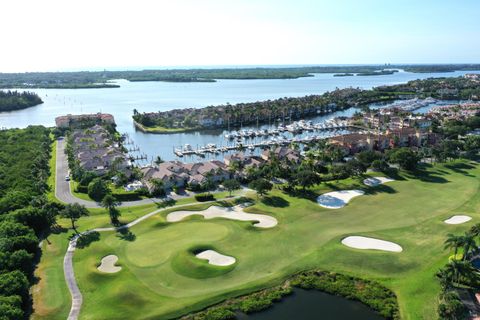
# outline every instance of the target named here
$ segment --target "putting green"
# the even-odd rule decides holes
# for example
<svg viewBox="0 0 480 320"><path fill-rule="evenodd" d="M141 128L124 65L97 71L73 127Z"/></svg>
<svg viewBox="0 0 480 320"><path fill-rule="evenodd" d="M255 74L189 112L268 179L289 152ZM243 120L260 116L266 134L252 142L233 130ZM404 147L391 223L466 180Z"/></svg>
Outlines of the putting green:
<svg viewBox="0 0 480 320"><path fill-rule="evenodd" d="M480 219L479 168L466 162L457 162L430 168L418 178L403 174L390 183L372 188L363 185L363 179L350 179L334 185L322 184L316 189L310 200L290 197L278 191L272 192L265 201L257 203L249 210L270 215L278 219L278 225L270 229L261 230L251 227L251 223L222 219L205 220L201 218L190 218L182 222L165 223L166 212L148 219L130 229L137 237L132 241L126 241L113 232L102 233L99 241L91 243L89 247L76 250L74 258L76 277L84 297L80 319L162 319L182 315L234 296L277 283L292 272L312 268L319 268L341 272L379 281L395 291L398 297L402 319L436 319L437 296L439 289L434 274L447 260L449 252L443 250L443 241L446 234L466 230ZM315 200L319 194L332 191L332 187L365 190L365 195L352 200L346 207L332 211L318 206ZM348 235L358 235L381 239L399 244L404 249L400 254L373 250L357 250L343 246L340 241ZM207 262L195 260L192 250L199 246L213 249L237 258L232 268L209 266ZM108 254L115 254L122 263L122 271L115 275L101 274L95 269L101 258ZM461 225L447 225L442 221L459 212L466 213L474 219Z"/></svg>

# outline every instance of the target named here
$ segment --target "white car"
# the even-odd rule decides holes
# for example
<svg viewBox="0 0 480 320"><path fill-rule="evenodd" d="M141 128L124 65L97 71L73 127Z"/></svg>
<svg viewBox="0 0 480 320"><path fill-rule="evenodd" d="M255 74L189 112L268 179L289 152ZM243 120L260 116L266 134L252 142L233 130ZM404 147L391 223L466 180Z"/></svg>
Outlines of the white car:
<svg viewBox="0 0 480 320"><path fill-rule="evenodd" d="M68 174L65 178L65 181L70 181L70 177Z"/></svg>

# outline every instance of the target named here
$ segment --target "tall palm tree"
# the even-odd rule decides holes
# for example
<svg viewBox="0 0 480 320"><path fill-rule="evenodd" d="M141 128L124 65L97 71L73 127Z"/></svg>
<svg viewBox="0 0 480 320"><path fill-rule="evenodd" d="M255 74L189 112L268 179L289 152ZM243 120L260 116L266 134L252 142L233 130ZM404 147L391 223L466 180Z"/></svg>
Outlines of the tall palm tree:
<svg viewBox="0 0 480 320"><path fill-rule="evenodd" d="M165 161L159 156L157 156L154 162L155 162L155 164L159 165Z"/></svg>
<svg viewBox="0 0 480 320"><path fill-rule="evenodd" d="M453 282L453 278L452 269L442 268L444 269L440 269L436 274L436 278L437 277L443 290L441 291L443 292L445 291L452 286Z"/></svg>
<svg viewBox="0 0 480 320"><path fill-rule="evenodd" d="M454 250L454 254L455 260L458 250L458 248L462 247L464 245L464 241L463 236L457 236L452 234L448 234L447 237L447 238L444 243L444 248L447 249L452 249Z"/></svg>
<svg viewBox="0 0 480 320"><path fill-rule="evenodd" d="M465 233L465 234L463 237L463 245L464 249L463 260L465 261L470 251L470 249L472 249L476 248L476 243L473 235L469 233Z"/></svg>
<svg viewBox="0 0 480 320"><path fill-rule="evenodd" d="M118 223L118 217L120 216L120 212L116 209L121 203L116 198L110 194L108 194L102 199L101 206L108 210L112 223L114 224Z"/></svg>
<svg viewBox="0 0 480 320"><path fill-rule="evenodd" d="M478 224L473 225L470 230L469 232L475 237L479 237L480 235L480 223L476 223Z"/></svg>

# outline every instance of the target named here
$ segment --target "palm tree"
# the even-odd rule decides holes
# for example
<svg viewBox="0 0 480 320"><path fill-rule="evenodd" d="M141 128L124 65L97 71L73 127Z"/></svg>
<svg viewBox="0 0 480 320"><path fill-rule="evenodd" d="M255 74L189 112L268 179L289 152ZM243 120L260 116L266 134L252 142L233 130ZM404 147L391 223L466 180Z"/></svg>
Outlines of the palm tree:
<svg viewBox="0 0 480 320"><path fill-rule="evenodd" d="M469 232L475 237L479 237L480 235L480 223L476 223L478 224L473 225L470 230Z"/></svg>
<svg viewBox="0 0 480 320"><path fill-rule="evenodd" d="M453 282L453 278L452 269L444 268L442 269L441 269L436 273L436 277L437 277L443 290L441 291L444 292L452 286Z"/></svg>
<svg viewBox="0 0 480 320"><path fill-rule="evenodd" d="M448 234L447 237L447 238L444 243L444 248L447 249L453 249L454 251L454 259L456 259L457 251L458 253L458 248L464 245L464 240L462 236L457 236L452 234Z"/></svg>
<svg viewBox="0 0 480 320"><path fill-rule="evenodd" d="M118 223L118 217L120 216L120 212L116 209L121 203L116 198L110 194L108 194L102 199L101 206L108 210L111 220L112 223L114 224Z"/></svg>
<svg viewBox="0 0 480 320"><path fill-rule="evenodd" d="M165 161L159 156L157 156L154 162L155 164L159 165Z"/></svg>
<svg viewBox="0 0 480 320"><path fill-rule="evenodd" d="M470 250L476 248L476 243L473 235L469 233L465 233L465 236L463 236L463 241L464 251L463 258L464 262L466 260Z"/></svg>

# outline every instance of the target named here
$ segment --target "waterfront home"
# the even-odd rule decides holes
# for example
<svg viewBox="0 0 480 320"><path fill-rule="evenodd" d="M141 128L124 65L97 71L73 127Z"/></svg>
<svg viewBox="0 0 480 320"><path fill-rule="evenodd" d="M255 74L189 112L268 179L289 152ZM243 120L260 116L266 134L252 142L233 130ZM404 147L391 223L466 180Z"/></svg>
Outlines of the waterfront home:
<svg viewBox="0 0 480 320"><path fill-rule="evenodd" d="M96 123L115 124L114 118L111 114L99 113L95 114L90 114L74 115L70 114L62 116L56 117L55 120L56 126L59 128L63 128L74 127L79 124L83 122L89 121L93 121Z"/></svg>
<svg viewBox="0 0 480 320"><path fill-rule="evenodd" d="M113 169L121 171L127 174L132 165L131 162L123 150L118 144L113 142L109 133L105 128L98 124L86 129L77 129L72 132L70 136L69 141L72 145L74 159L83 170L93 172L99 175L105 174L108 170Z"/></svg>
<svg viewBox="0 0 480 320"><path fill-rule="evenodd" d="M158 179L163 181L165 191L176 187L181 188L186 187L189 185L201 185L209 179L215 182L220 182L229 178L229 173L226 164L217 160L209 161L194 163L185 163L178 161L170 161L162 163L158 165L145 167L141 169L143 176L142 180L149 190L152 190L153 186L151 182L152 179Z"/></svg>
<svg viewBox="0 0 480 320"><path fill-rule="evenodd" d="M265 161L262 157L251 155L252 156L247 156L242 152L238 152L240 153L236 153L225 156L224 161L227 166L231 166L234 162L238 162L242 168L254 167L258 167L262 164L266 162Z"/></svg>
<svg viewBox="0 0 480 320"><path fill-rule="evenodd" d="M390 146L390 139L388 136L381 134L367 134L354 133L350 134L331 137L328 141L329 144L338 146L344 151L345 155L352 155L362 151L373 150L382 151L386 149Z"/></svg>
<svg viewBox="0 0 480 320"><path fill-rule="evenodd" d="M275 157L279 159L287 159L292 162L297 163L300 161L300 153L297 151L292 149L285 146L279 146L272 150L270 149L264 149L260 157L266 161L271 161L273 157Z"/></svg>

